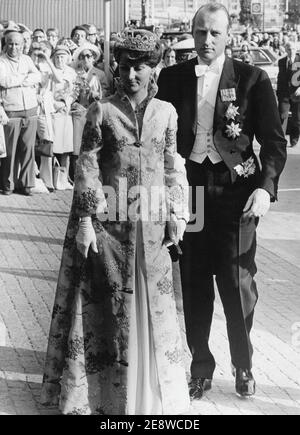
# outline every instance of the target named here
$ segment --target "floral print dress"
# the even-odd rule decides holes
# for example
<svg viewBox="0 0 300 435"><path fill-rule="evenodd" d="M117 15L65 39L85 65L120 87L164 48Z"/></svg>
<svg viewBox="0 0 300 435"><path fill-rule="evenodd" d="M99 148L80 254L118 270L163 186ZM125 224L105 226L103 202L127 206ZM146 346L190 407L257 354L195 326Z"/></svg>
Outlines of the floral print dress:
<svg viewBox="0 0 300 435"><path fill-rule="evenodd" d="M117 93L101 102L102 118L101 126L94 129L88 121L84 131L81 153L78 161L73 203L65 241L50 332L41 400L45 404L59 404L63 414L100 414L105 415L144 414L180 414L188 410L190 404L183 358L183 350L173 288L171 259L164 243L166 236L166 218L163 211L165 207L179 218L188 219L187 181L183 162L178 161L176 150L177 115L172 105L153 98L157 88L151 87L148 98L136 111L120 86ZM78 230L79 221L82 216L91 216L97 238L98 254L91 253L86 261L77 250L75 238ZM148 208L144 199L154 186L167 192ZM103 211L106 202L110 218L105 221ZM106 201L103 195L104 187L110 192ZM151 219L145 217L151 211ZM137 218L133 219L135 209Z"/></svg>

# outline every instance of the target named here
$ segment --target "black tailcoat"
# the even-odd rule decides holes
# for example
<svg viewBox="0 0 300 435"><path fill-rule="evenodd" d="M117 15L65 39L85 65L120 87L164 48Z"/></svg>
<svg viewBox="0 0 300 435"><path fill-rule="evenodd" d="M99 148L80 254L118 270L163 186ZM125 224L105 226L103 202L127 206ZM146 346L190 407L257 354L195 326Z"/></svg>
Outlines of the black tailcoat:
<svg viewBox="0 0 300 435"><path fill-rule="evenodd" d="M277 198L278 183L279 177L284 167L286 159L286 142L282 129L276 101L273 89L267 74L261 69L245 64L239 61L226 58L220 82L215 110L214 123L214 144L231 173L232 182L236 180L237 174L234 169L237 165L246 161L253 153L253 140L254 134L262 146L260 155L262 170L256 186L267 190L273 199ZM159 88L158 98L172 103L175 107L179 117L177 143L179 153L185 158L189 157L194 146L197 121L197 79L194 66L198 63L196 58L189 61L161 71L158 84ZM240 137L235 140L228 139L224 132L226 124L225 114L230 102L222 102L221 90L235 88L237 99L233 104L239 107L239 114L238 118L242 131Z"/></svg>
<svg viewBox="0 0 300 435"><path fill-rule="evenodd" d="M214 290L213 276L215 275L226 317L232 362L235 366L250 370L252 362L252 346L250 340L254 309L258 296L254 278L256 271L255 259L256 247L256 228L258 221L254 219L244 221L243 216L243 209L251 193L257 188L262 188L268 191L273 201L277 200L278 182L286 161L286 142L281 125L276 99L269 78L263 70L226 58L218 90L213 123L214 144L224 162L213 166L207 159L203 165L188 161L196 138L197 118L197 78L195 72L197 58L162 71L158 81L159 89L158 98L174 104L178 114L178 151L186 160L187 174L191 187L204 186L205 194L204 214L205 220L203 230L198 233L186 233L182 246L183 255L180 261L181 276L186 326L187 339L193 358L191 373L193 377L212 378L215 367L215 362L208 345L213 312ZM230 139L226 131L229 122L225 115L231 102L237 108L239 113L234 120L241 130L240 136ZM249 160L252 156L257 164L255 174L248 176L241 176L235 168ZM254 135L261 146L259 165L254 153L253 146ZM229 94L237 97L235 101L224 101Z"/></svg>
<svg viewBox="0 0 300 435"><path fill-rule="evenodd" d="M279 69L277 85L277 94L279 105L279 110L284 131L289 133L292 140L298 141L300 134L300 101L293 101L291 97L299 86L300 84L300 56L298 53L292 65L290 64L287 56L279 60L278 65L279 65ZM292 115L291 119L289 120L290 111ZM294 86L292 78L294 77L295 81Z"/></svg>

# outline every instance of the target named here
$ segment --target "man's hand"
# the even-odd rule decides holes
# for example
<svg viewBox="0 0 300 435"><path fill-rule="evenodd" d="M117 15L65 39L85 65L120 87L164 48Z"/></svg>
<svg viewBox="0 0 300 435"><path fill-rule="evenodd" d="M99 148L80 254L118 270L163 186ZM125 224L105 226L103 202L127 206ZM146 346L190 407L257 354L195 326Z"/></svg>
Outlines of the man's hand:
<svg viewBox="0 0 300 435"><path fill-rule="evenodd" d="M295 95L296 97L300 97L300 86L299 88L297 88L296 92L295 90Z"/></svg>
<svg viewBox="0 0 300 435"><path fill-rule="evenodd" d="M39 56L42 60L43 58L49 65L52 62L50 56L45 52L41 51L39 52Z"/></svg>
<svg viewBox="0 0 300 435"><path fill-rule="evenodd" d="M244 217L247 218L255 217L256 218L264 217L270 209L271 201L270 194L265 190L260 188L256 190L255 190L251 196L249 198L245 207L243 211L244 213Z"/></svg>
<svg viewBox="0 0 300 435"><path fill-rule="evenodd" d="M91 217L87 217L82 219L79 225L79 229L76 238L77 248L80 253L86 258L88 257L88 252L90 247L96 253L98 253L97 244L97 239L95 231L93 227Z"/></svg>

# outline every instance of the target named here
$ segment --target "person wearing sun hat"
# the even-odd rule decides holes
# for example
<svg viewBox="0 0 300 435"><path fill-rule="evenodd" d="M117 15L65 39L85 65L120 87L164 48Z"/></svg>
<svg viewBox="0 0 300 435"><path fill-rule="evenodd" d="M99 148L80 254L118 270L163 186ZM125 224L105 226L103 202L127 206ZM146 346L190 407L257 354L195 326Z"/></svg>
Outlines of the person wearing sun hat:
<svg viewBox="0 0 300 435"><path fill-rule="evenodd" d="M74 180L75 166L80 150L83 131L86 120L86 111L90 104L103 98L110 94L110 87L105 73L101 70L95 67L94 65L99 59L101 55L100 49L96 46L88 42L86 42L75 51L73 55L73 61L72 65L77 73L77 79L75 85L76 100L72 106L72 112L74 132L74 151L71 157L70 174L71 179Z"/></svg>
<svg viewBox="0 0 300 435"><path fill-rule="evenodd" d="M71 53L67 45L62 44L58 44L60 45L57 45L52 54L53 58L56 55L61 54L65 54L69 56L71 56Z"/></svg>
<svg viewBox="0 0 300 435"><path fill-rule="evenodd" d="M70 161L70 155L73 151L73 126L71 112L71 106L75 99L74 92L75 90L76 74L73 68L69 66L71 55L70 51L66 45L57 45L52 56L53 62L60 80L53 83L52 92L53 92L55 113L53 115L53 127L54 133L53 148L53 152L59 160L61 166L66 168L67 175L69 173ZM66 181L65 185L65 189L73 189L70 183Z"/></svg>
<svg viewBox="0 0 300 435"><path fill-rule="evenodd" d="M75 43L71 38L61 37L63 38L60 38L57 44L57 46L67 46L67 47L69 50L71 55L73 55L74 52L78 47Z"/></svg>
<svg viewBox="0 0 300 435"><path fill-rule="evenodd" d="M62 262L51 326L42 392L42 404L59 404L63 414L136 415L170 415L183 414L189 410L190 403L183 359L183 350L174 294L171 261L166 245L170 243L178 244L189 218L186 174L183 160L176 153L177 116L173 105L156 99L157 86L154 79L155 69L161 58L161 47L155 35L146 31L134 31L124 35L116 45L116 57L120 65L120 77L115 94L91 105L88 112L75 179L74 197ZM153 198L153 206L148 209L141 197L150 199L152 188L158 188L160 198ZM164 214L165 205L170 212L170 219ZM114 193L105 198L104 191ZM109 214L103 220L106 209Z"/></svg>

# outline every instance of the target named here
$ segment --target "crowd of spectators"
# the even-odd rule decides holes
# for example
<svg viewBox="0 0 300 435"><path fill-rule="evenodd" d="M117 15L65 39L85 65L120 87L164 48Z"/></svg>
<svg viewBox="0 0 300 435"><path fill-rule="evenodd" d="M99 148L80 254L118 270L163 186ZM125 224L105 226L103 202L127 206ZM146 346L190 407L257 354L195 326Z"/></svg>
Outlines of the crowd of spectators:
<svg viewBox="0 0 300 435"><path fill-rule="evenodd" d="M79 152L87 108L93 101L97 101L113 92L113 78L117 73L118 66L114 56L114 45L119 36L116 32L111 34L109 77L104 73L104 31L93 24L76 25L68 37L60 35L58 29L54 28L29 30L25 25L8 22L4 26L0 25L1 48L0 65L0 125L6 145L6 152L0 152L0 189L6 196L16 191L29 196L35 191L52 192L56 189L72 189L76 162ZM239 49L239 60L252 64L251 48L256 47L268 48L278 59L286 55L285 47L289 41L298 42L300 38L296 31L283 31L275 34L249 31L243 34L231 34L225 54L232 57L235 49ZM157 78L162 69L176 64L178 58L175 48L177 43L184 39L192 38L191 34L164 36L162 27L158 26L153 30L161 40L163 51L163 58L156 71Z"/></svg>
<svg viewBox="0 0 300 435"><path fill-rule="evenodd" d="M75 164L79 153L85 119L86 111L90 104L112 93L112 84L104 72L103 53L103 31L92 24L77 25L68 37L60 35L58 29L50 28L46 30L39 28L32 31L24 25L9 22L1 28L0 85L0 125L2 133L1 139L5 141L5 152L0 153L0 189L2 194L9 195L16 192L29 196L36 192L52 192L56 189L63 190L73 188ZM117 67L113 54L114 43L112 39L111 71L113 74Z"/></svg>

